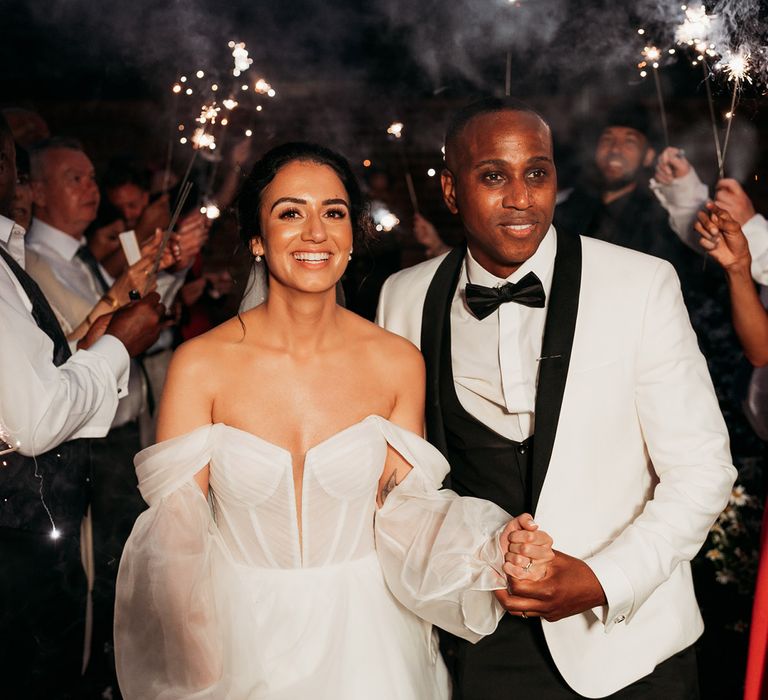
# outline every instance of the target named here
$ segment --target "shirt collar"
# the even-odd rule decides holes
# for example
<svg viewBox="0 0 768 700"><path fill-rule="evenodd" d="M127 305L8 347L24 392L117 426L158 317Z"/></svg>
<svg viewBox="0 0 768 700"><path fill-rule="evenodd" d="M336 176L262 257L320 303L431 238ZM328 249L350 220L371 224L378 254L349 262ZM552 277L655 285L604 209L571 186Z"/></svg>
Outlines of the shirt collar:
<svg viewBox="0 0 768 700"><path fill-rule="evenodd" d="M85 237L83 236L78 240L45 222L37 218L33 218L29 233L28 242L46 246L50 248L67 261L71 261L75 256L80 247L85 244Z"/></svg>
<svg viewBox="0 0 768 700"><path fill-rule="evenodd" d="M541 281L547 295L551 286L552 274L557 246L555 228L551 225L534 254L527 260L512 274L506 279L497 277L481 266L473 257L468 249L465 259L465 271L467 280L471 283L489 287L494 287L502 285L508 282L516 283L530 272L534 272Z"/></svg>
<svg viewBox="0 0 768 700"><path fill-rule="evenodd" d="M0 243L21 267L25 267L24 242L25 229L12 220L0 215Z"/></svg>

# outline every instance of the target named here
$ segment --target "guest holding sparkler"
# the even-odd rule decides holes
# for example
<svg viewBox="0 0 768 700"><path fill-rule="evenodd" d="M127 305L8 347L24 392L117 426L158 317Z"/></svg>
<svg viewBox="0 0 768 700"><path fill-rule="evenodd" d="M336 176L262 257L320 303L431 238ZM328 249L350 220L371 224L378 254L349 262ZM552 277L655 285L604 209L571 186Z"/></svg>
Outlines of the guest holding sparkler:
<svg viewBox="0 0 768 700"><path fill-rule="evenodd" d="M700 238L695 228L698 213L709 199L709 191L681 150L675 146L664 150L659 157L650 187L668 214L670 227L685 244L697 252L703 252L699 242ZM756 212L754 205L739 182L732 178L720 178L715 185L714 202L720 208L726 210L739 225L748 243L751 261L751 274L755 282L764 285L768 284L768 222L764 216Z"/></svg>
<svg viewBox="0 0 768 700"><path fill-rule="evenodd" d="M700 245L724 270L727 276L734 327L748 359L754 366L761 367L768 365L768 315L755 288L753 279L754 267L750 252L750 242L737 218L716 202L706 204L706 209L698 213L694 228L699 237ZM768 667L768 509L763 518L761 553L752 619L744 700L763 700L768 694L768 677L765 672Z"/></svg>
<svg viewBox="0 0 768 700"><path fill-rule="evenodd" d="M709 199L709 191L681 150L675 146L664 150L658 160L653 178L650 183L651 189L668 213L670 227L688 247L700 254L705 253L700 244L700 236L696 229L697 215ZM737 180L730 178L720 178L715 185L714 202L719 208L727 211L740 227L749 248L751 263L751 274L753 281L761 285L768 285L768 222L765 217L757 212L751 200ZM752 428L762 440L768 440L768 369L758 368L752 374L742 405L745 414ZM768 289L764 288L759 291L764 306L768 302Z"/></svg>
<svg viewBox="0 0 768 700"><path fill-rule="evenodd" d="M156 280L151 271L160 239L145 248L143 257L116 280L95 257L87 244L85 233L96 217L100 200L93 164L77 142L52 138L31 150L31 177L35 209L35 215L26 243L35 261L30 271L75 338L99 322L98 317L128 303L131 289L144 293L155 288ZM107 436L91 442L91 519L93 534L93 649L89 671L113 678L111 685L115 686L111 647L111 625L117 564L125 541L136 518L145 506L138 492L132 458L141 448L139 418L149 410L147 384L139 357L131 361L127 395L120 400Z"/></svg>
<svg viewBox="0 0 768 700"><path fill-rule="evenodd" d="M0 328L0 436L3 442L0 475L0 598L3 602L0 643L0 673L3 697L12 700L45 700L82 697L77 689L83 663L86 583L80 557L80 527L87 499L88 440L78 439L106 435L120 398L127 392L129 356L142 352L157 338L163 307L154 293L118 312L90 332L74 356L46 297L25 270L24 230L9 218L16 177L14 143L7 125L0 116Z"/></svg>

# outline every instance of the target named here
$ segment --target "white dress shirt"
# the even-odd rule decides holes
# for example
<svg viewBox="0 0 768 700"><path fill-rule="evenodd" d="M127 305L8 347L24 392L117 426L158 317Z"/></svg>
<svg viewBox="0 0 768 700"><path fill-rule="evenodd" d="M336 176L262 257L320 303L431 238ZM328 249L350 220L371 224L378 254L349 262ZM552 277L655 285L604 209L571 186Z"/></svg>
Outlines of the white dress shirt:
<svg viewBox="0 0 768 700"><path fill-rule="evenodd" d="M496 277L481 267L468 250L451 308L452 364L458 400L470 414L501 435L516 441L522 441L534 433L534 411L538 368L556 251L556 232L551 226L534 255L506 279ZM533 308L512 302L501 304L497 310L482 320L478 320L466 305L464 287L469 282L489 287L500 286L508 282L516 283L530 272L534 272L542 283L547 299L543 308Z"/></svg>
<svg viewBox="0 0 768 700"><path fill-rule="evenodd" d="M702 210L709 197L708 187L702 183L695 170L693 168L684 176L676 179L669 185L664 185L651 178L650 186L659 201L669 214L670 226L683 242L699 254L704 254L704 250L699 243L700 235L693 229L697 213ZM753 279L759 284L768 286L768 222L761 214L755 214L742 226L752 259L751 272Z"/></svg>
<svg viewBox="0 0 768 700"><path fill-rule="evenodd" d="M104 294L88 267L77 255L79 248L87 243L85 237L78 240L35 217L28 235L27 246L40 256L63 287L86 300L90 309L97 304ZM115 428L137 419L146 404L144 381L140 367L135 361L131 361L128 390L121 398L112 424ZM60 314L66 309L75 309L72 305L59 304L57 299L50 299L51 303ZM83 322L84 318L67 318L69 326L74 329ZM100 266L100 271L106 282L111 285L114 281L104 268Z"/></svg>
<svg viewBox="0 0 768 700"><path fill-rule="evenodd" d="M93 305L97 303L103 294L87 265L76 255L80 247L86 244L85 236L77 239L44 222L37 218L33 218L26 242L27 247L36 252L49 266L54 275L63 286L77 294ZM76 328L85 318L67 319L72 327Z"/></svg>
<svg viewBox="0 0 768 700"><path fill-rule="evenodd" d="M113 336L105 335L87 350L79 350L59 368L53 364L53 342L36 324L31 314L32 304L22 287L4 260L0 258L0 389L0 425L23 455L36 455L51 449L62 442L75 438L104 436L108 431L118 403L118 395L127 393L129 357L124 345ZM24 230L9 219L0 215L0 245L23 267L25 262L23 244Z"/></svg>

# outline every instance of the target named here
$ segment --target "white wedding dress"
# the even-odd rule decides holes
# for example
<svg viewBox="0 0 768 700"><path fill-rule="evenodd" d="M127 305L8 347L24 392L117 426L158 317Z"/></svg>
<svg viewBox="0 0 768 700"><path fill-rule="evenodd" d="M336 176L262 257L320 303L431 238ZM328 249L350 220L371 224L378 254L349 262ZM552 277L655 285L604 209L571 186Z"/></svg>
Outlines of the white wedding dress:
<svg viewBox="0 0 768 700"><path fill-rule="evenodd" d="M254 435L223 424L208 425L146 449L135 458L141 491L150 508L138 518L124 552L118 577L115 622L116 659L120 687L126 700L216 699L441 700L449 697L449 681L430 622L473 642L494 630L503 611L489 591L504 587L498 535L510 517L494 504L438 489L449 467L440 453L422 438L372 415L325 440L306 453L303 478L301 532L298 526L290 452ZM375 499L389 444L414 467L377 511ZM210 462L210 497L207 501L192 476Z"/></svg>

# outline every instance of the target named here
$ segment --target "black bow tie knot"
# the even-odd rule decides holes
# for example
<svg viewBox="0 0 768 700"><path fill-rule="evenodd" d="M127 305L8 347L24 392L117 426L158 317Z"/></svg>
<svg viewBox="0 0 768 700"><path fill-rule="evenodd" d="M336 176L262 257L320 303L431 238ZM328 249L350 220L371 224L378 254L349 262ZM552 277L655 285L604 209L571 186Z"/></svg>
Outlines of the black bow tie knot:
<svg viewBox="0 0 768 700"><path fill-rule="evenodd" d="M529 272L518 283L507 283L498 287L491 288L469 283L465 288L466 302L473 314L481 320L493 313L502 304L508 302L514 302L530 307L541 308L545 306L545 292L541 281L533 272Z"/></svg>

